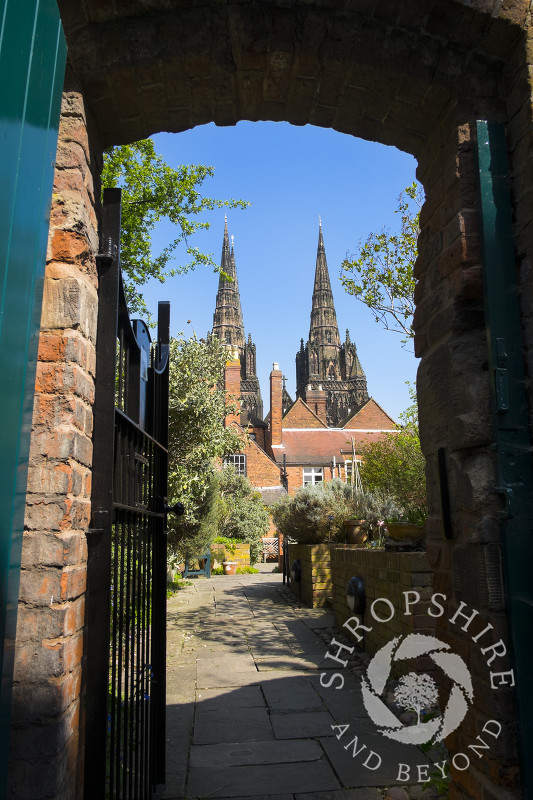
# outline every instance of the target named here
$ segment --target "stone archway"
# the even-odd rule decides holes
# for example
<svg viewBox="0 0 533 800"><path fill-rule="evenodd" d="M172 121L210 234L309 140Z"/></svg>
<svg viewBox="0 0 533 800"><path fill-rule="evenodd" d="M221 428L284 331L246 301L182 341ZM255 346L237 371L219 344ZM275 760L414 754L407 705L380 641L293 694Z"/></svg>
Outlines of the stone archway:
<svg viewBox="0 0 533 800"><path fill-rule="evenodd" d="M530 23L526 1L409 0L401 4L363 0L300 2L183 3L172 0L152 0L74 3L58 0L70 51L58 152L37 384L22 581L16 683L18 695L31 690L39 699L29 716L14 718L22 733L38 724L42 742L55 730L62 779L49 790L60 795L66 785L72 793L83 747L78 736L83 645L84 539L89 523L92 386L97 303L94 257L98 244L98 179L102 148L166 130L176 132L209 122L230 126L240 120L284 120L297 125L310 123L401 148L418 158L418 176L426 192L417 272L416 351L422 360L418 378L423 446L427 457L430 504L428 555L436 572L436 587L450 597L465 589L453 572L464 546L499 541L495 479L482 296L475 152L475 119L486 118L507 123L515 217L515 240L522 280L522 307L528 364L532 360L530 259L533 251L531 187L531 97L526 29ZM479 777L456 774L458 790L473 791L480 781L503 781L512 791L517 752L510 745L479 763ZM435 455L441 446L447 448L455 539L443 539ZM498 696L498 719L510 722L516 717L510 696ZM56 586L61 602L50 608L40 600L43 584ZM504 613L488 606L481 611L505 637ZM13 792L23 772L28 781L28 763L22 760L12 771ZM477 733L465 730L457 736L456 747L464 749ZM481 720L492 712L483 700L476 709ZM53 685L45 665L54 652ZM32 762L37 782L44 759ZM26 668L29 659L43 666L36 672ZM38 511L48 509L46 523Z"/></svg>

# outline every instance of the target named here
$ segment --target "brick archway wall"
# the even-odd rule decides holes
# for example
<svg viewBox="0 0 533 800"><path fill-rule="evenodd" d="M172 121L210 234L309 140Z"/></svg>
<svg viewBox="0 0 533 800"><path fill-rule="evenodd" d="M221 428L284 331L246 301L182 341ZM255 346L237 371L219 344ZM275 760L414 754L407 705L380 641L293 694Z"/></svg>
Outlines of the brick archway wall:
<svg viewBox="0 0 533 800"><path fill-rule="evenodd" d="M102 147L142 138L160 130L181 131L210 121L229 126L240 120L284 120L298 125L310 123L402 148L418 158L418 176L426 191L417 269L416 351L422 357L418 380L423 447L427 457L430 506L428 556L436 572L435 586L455 602L453 572L467 546L499 542L485 337L482 304L474 142L476 117L507 122L513 173L517 253L523 281L522 302L528 364L533 358L530 265L532 245L530 97L527 2L426 0L386 3L377 0L296 2L188 3L158 0L71 3L58 0L69 46L70 65L66 81L56 170L34 419L17 646L11 793L17 797L79 796L83 746L80 726L86 538L89 519L94 352L97 305L94 255L97 250L99 175ZM495 745L470 773L456 773L456 795L498 796L497 783L517 791L513 700L501 690L494 714L509 727L504 746ZM455 539L445 542L439 512L436 450L444 445L448 450ZM491 714L483 677L475 683L477 723ZM504 612L488 607L479 611L506 637ZM452 745L462 751L480 731L463 727ZM30 733L36 744L29 759L22 746ZM460 654L465 642L449 630L450 642Z"/></svg>

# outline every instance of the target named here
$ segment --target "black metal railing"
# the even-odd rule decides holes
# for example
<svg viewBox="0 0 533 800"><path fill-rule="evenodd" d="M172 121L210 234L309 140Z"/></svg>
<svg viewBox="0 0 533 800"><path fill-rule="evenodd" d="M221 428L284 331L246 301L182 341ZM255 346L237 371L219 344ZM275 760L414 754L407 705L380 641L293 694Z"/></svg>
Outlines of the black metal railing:
<svg viewBox="0 0 533 800"><path fill-rule="evenodd" d="M159 303L157 344L152 343L147 326L139 320L130 321L122 287L119 259L120 216L120 190L112 189L104 192L102 251L99 257L99 308L94 432L92 522L88 543L86 717L85 798L106 798L148 800L164 781L165 751L166 567L165 512L167 486L169 303Z"/></svg>

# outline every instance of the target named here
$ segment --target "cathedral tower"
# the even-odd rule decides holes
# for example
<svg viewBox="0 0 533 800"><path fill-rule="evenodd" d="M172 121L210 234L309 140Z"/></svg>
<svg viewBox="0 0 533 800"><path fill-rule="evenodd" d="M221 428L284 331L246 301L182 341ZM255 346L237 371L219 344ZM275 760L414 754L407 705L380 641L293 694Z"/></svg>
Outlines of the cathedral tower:
<svg viewBox="0 0 533 800"><path fill-rule="evenodd" d="M326 416L328 425L334 427L340 426L343 420L368 399L366 378L358 358L355 344L351 343L348 330L345 342L341 344L326 258L321 224L320 223L312 304L309 337L305 346L302 338L300 349L296 356L296 394L306 402L311 402L317 391L326 391Z"/></svg>
<svg viewBox="0 0 533 800"><path fill-rule="evenodd" d="M259 382L256 373L256 347L249 334L245 339L243 319L233 243L230 245L226 217L224 232L221 261L221 269L228 277L220 275L213 321L212 335L216 335L219 340L234 351L238 349L241 366L241 401L242 409L250 415L262 419L263 413L263 407Z"/></svg>

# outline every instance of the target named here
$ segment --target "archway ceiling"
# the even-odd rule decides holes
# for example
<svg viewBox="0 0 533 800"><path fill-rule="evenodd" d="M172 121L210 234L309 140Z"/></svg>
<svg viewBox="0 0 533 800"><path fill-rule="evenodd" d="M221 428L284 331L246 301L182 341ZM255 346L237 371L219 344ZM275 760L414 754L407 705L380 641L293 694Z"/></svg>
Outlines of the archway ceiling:
<svg viewBox="0 0 533 800"><path fill-rule="evenodd" d="M229 126L240 120L284 120L298 125L311 123L400 147L416 155L449 105L473 96L481 107L501 94L502 61L519 38L528 3L496 0L389 0L316 0L312 2L230 2L223 0L199 3L176 0L58 0L69 47L69 60L82 86L104 147L149 136L156 131L181 131L210 121Z"/></svg>

